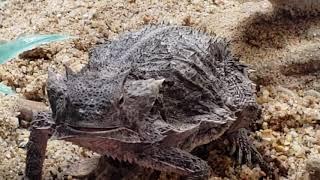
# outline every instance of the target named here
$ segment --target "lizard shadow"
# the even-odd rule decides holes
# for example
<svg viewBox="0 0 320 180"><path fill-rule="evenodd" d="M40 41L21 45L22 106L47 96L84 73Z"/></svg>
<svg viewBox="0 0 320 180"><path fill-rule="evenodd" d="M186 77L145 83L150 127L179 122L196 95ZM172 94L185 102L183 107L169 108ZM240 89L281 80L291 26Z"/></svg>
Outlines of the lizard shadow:
<svg viewBox="0 0 320 180"><path fill-rule="evenodd" d="M301 39L305 39L312 38L313 34L311 33L310 28L315 25L320 23L320 16L312 16L308 17L306 16L292 17L288 14L284 12L273 12L265 14L258 13L239 23L238 29L241 29L238 34L241 41L246 45L252 48L264 49L270 49L271 52L273 48L274 49L280 49L284 48L287 44L299 42Z"/></svg>
<svg viewBox="0 0 320 180"><path fill-rule="evenodd" d="M237 54L244 59L249 59L254 59L255 69L256 71L253 75L253 80L259 85L267 86L268 85L282 84L286 81L286 77L296 74L300 75L309 74L309 70L305 70L307 69L315 64L314 62L306 62L302 63L298 62L292 62L289 66L286 62L278 60L281 58L286 58L285 61L291 57L283 57L283 53L288 54L286 51L299 50L303 47L305 41L312 40L320 37L320 16L302 16L292 17L287 13L278 11L263 14L261 13L257 13L239 23L237 29L239 29L235 34L235 45L237 50ZM291 45L294 49L290 49ZM293 73L290 69L294 69ZM257 56L253 58L252 55Z"/></svg>

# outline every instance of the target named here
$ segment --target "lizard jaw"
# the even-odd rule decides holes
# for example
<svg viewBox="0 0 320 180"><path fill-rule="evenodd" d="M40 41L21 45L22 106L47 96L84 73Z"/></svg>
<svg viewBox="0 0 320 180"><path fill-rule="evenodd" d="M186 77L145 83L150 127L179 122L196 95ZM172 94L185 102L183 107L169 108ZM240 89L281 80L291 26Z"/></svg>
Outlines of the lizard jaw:
<svg viewBox="0 0 320 180"><path fill-rule="evenodd" d="M80 127L76 127L68 125L66 125L70 128L78 131L87 132L97 132L106 131L110 131L118 129L119 127L103 128L94 128Z"/></svg>

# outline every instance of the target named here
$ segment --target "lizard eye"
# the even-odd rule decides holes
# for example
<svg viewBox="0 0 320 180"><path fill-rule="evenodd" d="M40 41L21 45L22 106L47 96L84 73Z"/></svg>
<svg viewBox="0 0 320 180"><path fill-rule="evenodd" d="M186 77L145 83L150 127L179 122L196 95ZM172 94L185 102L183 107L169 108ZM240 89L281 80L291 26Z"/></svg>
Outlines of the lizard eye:
<svg viewBox="0 0 320 180"><path fill-rule="evenodd" d="M124 100L124 98L125 97L121 96L118 103L119 103L119 105L123 104Z"/></svg>

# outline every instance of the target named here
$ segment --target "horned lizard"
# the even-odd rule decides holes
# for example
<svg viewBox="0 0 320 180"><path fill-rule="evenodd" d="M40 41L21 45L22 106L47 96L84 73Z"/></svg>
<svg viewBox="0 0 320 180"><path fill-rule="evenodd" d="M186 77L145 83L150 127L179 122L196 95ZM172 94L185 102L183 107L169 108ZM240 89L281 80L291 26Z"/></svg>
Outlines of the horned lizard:
<svg viewBox="0 0 320 180"><path fill-rule="evenodd" d="M228 48L229 44L224 38L210 36L204 33L185 26L163 25L157 25L144 28L135 32L128 32L117 39L98 46L90 50L90 62L77 74L66 66L66 75L55 74L50 68L48 74L47 89L51 112L41 112L34 116L28 146L25 175L32 179L40 179L42 174L42 165L44 161L47 141L51 137L71 142L101 154L113 157L120 160L132 162L144 167L149 167L156 170L176 173L192 179L208 179L210 169L206 161L189 153L194 148L222 138L230 138L238 149L240 162L243 158L250 162L252 158L266 167L262 157L247 137L246 129L259 118L261 111L255 100L254 84L249 80L247 73L247 66L240 63L238 58L234 57Z"/></svg>

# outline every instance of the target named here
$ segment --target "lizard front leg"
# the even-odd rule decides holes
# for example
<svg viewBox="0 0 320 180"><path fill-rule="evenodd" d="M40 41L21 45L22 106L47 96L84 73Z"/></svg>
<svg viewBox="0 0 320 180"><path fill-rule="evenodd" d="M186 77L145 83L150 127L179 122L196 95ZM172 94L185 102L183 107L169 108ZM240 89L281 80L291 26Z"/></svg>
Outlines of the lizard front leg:
<svg viewBox="0 0 320 180"><path fill-rule="evenodd" d="M238 148L238 156L237 154L238 159L238 163L241 164L243 159L250 165L252 164L252 160L258 163L259 164L261 169L267 173L271 175L272 175L273 171L272 167L264 160L262 156L251 141L250 140L248 136L248 132L246 128L241 128L231 134L228 135L229 140L231 140L232 144L233 144L231 152L233 155Z"/></svg>
<svg viewBox="0 0 320 180"><path fill-rule="evenodd" d="M42 169L45 157L45 155L47 144L48 139L50 138L54 129L54 124L51 120L50 122L51 117L51 113L46 111L44 112L40 112L35 115L31 124L30 132L29 141L27 145L27 153L26 162L25 175L25 179L38 180L40 180L42 176Z"/></svg>

